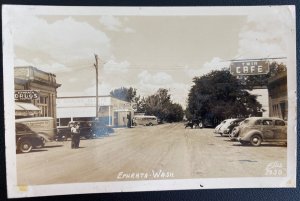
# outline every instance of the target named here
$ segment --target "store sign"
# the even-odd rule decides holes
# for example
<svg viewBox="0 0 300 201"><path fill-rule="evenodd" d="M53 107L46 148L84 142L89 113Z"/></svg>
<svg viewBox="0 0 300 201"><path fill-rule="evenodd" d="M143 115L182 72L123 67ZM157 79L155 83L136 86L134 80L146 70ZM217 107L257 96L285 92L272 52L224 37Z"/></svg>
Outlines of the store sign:
<svg viewBox="0 0 300 201"><path fill-rule="evenodd" d="M39 97L39 91L35 90L15 90L15 100L29 100L38 99Z"/></svg>
<svg viewBox="0 0 300 201"><path fill-rule="evenodd" d="M237 62L232 62L230 66L230 73L233 75L256 75L265 74L269 73L269 63L266 61L241 61Z"/></svg>

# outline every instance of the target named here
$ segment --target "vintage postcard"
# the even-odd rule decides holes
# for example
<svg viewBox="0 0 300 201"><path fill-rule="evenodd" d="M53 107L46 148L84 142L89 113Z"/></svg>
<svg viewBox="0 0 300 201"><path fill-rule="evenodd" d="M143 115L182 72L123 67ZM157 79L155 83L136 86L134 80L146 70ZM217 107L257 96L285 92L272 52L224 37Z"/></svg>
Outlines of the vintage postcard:
<svg viewBox="0 0 300 201"><path fill-rule="evenodd" d="M296 120L296 45L295 6L211 7L76 7L4 5L2 9L3 51L6 161L8 194L10 198L71 194L192 189L245 188L277 188L296 187Z"/></svg>

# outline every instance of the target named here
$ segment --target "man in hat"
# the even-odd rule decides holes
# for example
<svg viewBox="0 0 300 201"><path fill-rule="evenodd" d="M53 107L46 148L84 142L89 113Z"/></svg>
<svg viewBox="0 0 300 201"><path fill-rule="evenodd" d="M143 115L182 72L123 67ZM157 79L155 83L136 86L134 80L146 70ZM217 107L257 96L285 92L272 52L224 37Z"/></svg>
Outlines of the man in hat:
<svg viewBox="0 0 300 201"><path fill-rule="evenodd" d="M76 122L75 123L71 128L71 140L72 138L71 144L71 148L74 149L78 148L79 147L80 139L80 131L79 124L80 123Z"/></svg>

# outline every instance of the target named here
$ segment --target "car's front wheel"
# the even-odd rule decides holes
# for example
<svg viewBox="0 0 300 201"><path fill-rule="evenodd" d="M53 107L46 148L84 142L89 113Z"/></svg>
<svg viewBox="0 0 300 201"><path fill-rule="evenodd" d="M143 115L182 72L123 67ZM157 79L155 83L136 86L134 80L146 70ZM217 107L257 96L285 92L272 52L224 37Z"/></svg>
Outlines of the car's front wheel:
<svg viewBox="0 0 300 201"><path fill-rule="evenodd" d="M256 146L260 146L262 141L262 137L260 135L256 134L252 136L250 140L251 145Z"/></svg>
<svg viewBox="0 0 300 201"><path fill-rule="evenodd" d="M21 142L19 142L18 150L22 153L27 153L31 151L33 147L31 142L28 140L21 140Z"/></svg>
<svg viewBox="0 0 300 201"><path fill-rule="evenodd" d="M201 130L204 126L202 122L199 123L199 127Z"/></svg>

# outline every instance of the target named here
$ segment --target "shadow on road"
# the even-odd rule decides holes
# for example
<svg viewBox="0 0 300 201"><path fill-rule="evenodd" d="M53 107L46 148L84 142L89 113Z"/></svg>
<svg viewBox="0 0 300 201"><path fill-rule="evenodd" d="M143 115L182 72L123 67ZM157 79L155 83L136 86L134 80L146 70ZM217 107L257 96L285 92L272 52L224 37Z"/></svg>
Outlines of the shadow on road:
<svg viewBox="0 0 300 201"><path fill-rule="evenodd" d="M45 149L34 149L30 151L31 152L25 153L17 152L17 154L28 154L36 152L40 152L49 151Z"/></svg>
<svg viewBox="0 0 300 201"><path fill-rule="evenodd" d="M253 146L250 144L245 145L239 144L234 144L231 146L235 146L248 147L252 147L256 148L261 147L288 147L286 145L282 144L260 144L262 145L255 147L257 146Z"/></svg>
<svg viewBox="0 0 300 201"><path fill-rule="evenodd" d="M226 139L222 141L231 142L236 142L236 141L228 139Z"/></svg>
<svg viewBox="0 0 300 201"><path fill-rule="evenodd" d="M44 148L50 148L63 147L65 145L49 145L47 146L42 147Z"/></svg>
<svg viewBox="0 0 300 201"><path fill-rule="evenodd" d="M237 160L240 162L257 162L259 161L247 160Z"/></svg>

